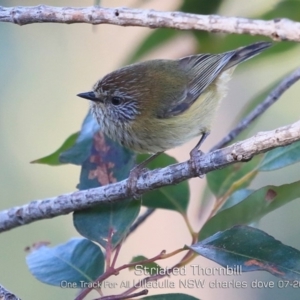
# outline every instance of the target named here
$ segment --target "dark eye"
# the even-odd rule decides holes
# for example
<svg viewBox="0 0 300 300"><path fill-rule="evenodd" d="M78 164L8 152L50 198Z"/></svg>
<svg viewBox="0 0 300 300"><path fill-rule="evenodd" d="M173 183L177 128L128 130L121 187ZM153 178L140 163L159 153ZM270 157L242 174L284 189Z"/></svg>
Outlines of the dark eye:
<svg viewBox="0 0 300 300"><path fill-rule="evenodd" d="M116 106L120 105L122 103L123 99L122 98L117 96L113 96L111 99L111 103Z"/></svg>

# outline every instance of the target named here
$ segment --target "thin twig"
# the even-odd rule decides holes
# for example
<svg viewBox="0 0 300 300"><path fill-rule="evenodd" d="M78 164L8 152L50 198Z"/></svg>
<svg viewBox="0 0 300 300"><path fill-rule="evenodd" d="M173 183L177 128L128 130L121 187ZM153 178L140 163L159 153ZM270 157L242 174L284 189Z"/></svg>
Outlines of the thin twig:
<svg viewBox="0 0 300 300"><path fill-rule="evenodd" d="M121 26L137 26L153 28L171 28L183 30L201 30L211 32L228 33L258 35L265 36L277 41L300 41L300 23L284 18L279 18L267 21L233 17L224 17L216 15L201 15L179 12L168 12L152 10L146 10L126 8L122 7L118 8L106 8L98 6L84 7L57 7L42 5L37 6L27 7L22 6L14 7L6 7L0 6L0 22L8 22L20 25L36 23L59 23L70 24L74 23L103 24L111 24Z"/></svg>
<svg viewBox="0 0 300 300"><path fill-rule="evenodd" d="M106 272L99 276L95 281L95 283L100 283L111 276L114 275L118 274L120 271L131 267L135 267L135 266L140 264L140 265L153 262L157 260L164 259L169 257L175 255L184 250L185 249L178 249L174 251L168 254L167 255L165 250L162 251L157 255L149 259L147 259L136 262L125 264L117 268L110 268L106 270ZM82 300L90 293L93 288L91 287L87 287L89 288L84 289L79 293L75 299L76 300Z"/></svg>
<svg viewBox="0 0 300 300"><path fill-rule="evenodd" d="M146 295L148 294L148 290L146 289L142 290L142 291L125 296L119 295L113 295L100 298L96 299L97 300L121 300L130 299L128 298L132 299L132 298L144 295Z"/></svg>
<svg viewBox="0 0 300 300"><path fill-rule="evenodd" d="M255 107L234 129L230 131L230 133L214 146L210 151L213 151L221 148L229 144L233 140L245 129L256 119L264 113L272 104L276 102L285 91L292 85L300 79L300 67L293 72L282 80L279 85L274 88L265 99L265 100Z"/></svg>
<svg viewBox="0 0 300 300"><path fill-rule="evenodd" d="M149 217L155 212L155 208L148 208L142 215L138 217L138 218L130 228L127 234L126 238L131 234Z"/></svg>
<svg viewBox="0 0 300 300"><path fill-rule="evenodd" d="M138 178L137 182L136 191L141 194L165 186L173 185L196 176L210 172L216 169L224 168L225 166L239 162L247 161L254 156L278 147L285 146L300 140L300 121L290 125L284 126L271 131L259 133L252 137L224 148L205 154L195 159L196 170L191 170L190 165L188 162L174 164L167 167L146 172ZM13 228L34 222L38 220L50 218L70 213L76 210L85 209L103 203L119 202L126 198L130 198L134 195L127 187L127 179L119 182L92 189L79 191L41 200L31 202L19 207L14 207L0 212L0 232L6 231Z"/></svg>

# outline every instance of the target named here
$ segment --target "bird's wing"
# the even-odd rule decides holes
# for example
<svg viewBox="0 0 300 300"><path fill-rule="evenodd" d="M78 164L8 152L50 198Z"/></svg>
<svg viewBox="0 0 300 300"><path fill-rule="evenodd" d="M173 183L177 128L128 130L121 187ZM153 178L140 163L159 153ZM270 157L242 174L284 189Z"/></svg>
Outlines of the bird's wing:
<svg viewBox="0 0 300 300"><path fill-rule="evenodd" d="M234 50L230 52L215 55L207 54L202 54L194 56L190 56L183 58L179 60L179 68L186 70L187 77L188 75L190 80L187 80L187 84L183 87L179 97L174 95L173 99L168 102L168 106L159 114L158 118L167 118L175 116L180 114L189 108L197 99L200 95L216 78L228 63L234 54Z"/></svg>
<svg viewBox="0 0 300 300"><path fill-rule="evenodd" d="M221 72L230 68L258 54L272 45L272 43L266 42L257 42L257 43L242 47L235 50L215 55L207 54L202 54L183 58L179 60L179 68L186 73L188 77L186 86L180 87L180 91L176 91L176 95L171 95L171 99L168 103L168 107L163 110L160 117L166 118L178 115L187 110L216 78Z"/></svg>

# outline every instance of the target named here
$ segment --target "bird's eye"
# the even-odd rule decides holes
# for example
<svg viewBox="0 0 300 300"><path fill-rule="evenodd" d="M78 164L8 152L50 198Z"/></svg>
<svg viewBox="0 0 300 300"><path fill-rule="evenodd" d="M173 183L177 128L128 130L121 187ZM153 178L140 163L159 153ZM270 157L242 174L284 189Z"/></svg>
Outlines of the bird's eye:
<svg viewBox="0 0 300 300"><path fill-rule="evenodd" d="M120 105L122 102L122 98L117 96L113 96L111 99L111 103L116 106Z"/></svg>

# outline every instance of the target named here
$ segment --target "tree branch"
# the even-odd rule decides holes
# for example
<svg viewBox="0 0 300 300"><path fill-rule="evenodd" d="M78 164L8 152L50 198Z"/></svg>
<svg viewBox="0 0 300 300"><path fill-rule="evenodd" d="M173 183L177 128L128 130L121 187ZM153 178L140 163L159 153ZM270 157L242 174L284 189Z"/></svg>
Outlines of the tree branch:
<svg viewBox="0 0 300 300"><path fill-rule="evenodd" d="M282 80L268 95L265 99L252 110L246 117L242 119L234 129L230 131L228 135L226 136L219 142L209 151L212 151L221 148L228 144L232 141L245 129L254 121L266 111L270 106L276 102L285 91L300 79L300 67L293 72Z"/></svg>
<svg viewBox="0 0 300 300"><path fill-rule="evenodd" d="M131 234L149 217L154 213L156 209L154 208L148 208L142 215L138 217L138 218L133 224L130 228L128 233L127 234L126 238Z"/></svg>
<svg viewBox="0 0 300 300"><path fill-rule="evenodd" d="M0 22L8 22L20 25L36 23L59 23L70 24L74 23L103 24L111 24L121 26L137 26L153 28L171 28L183 30L189 30L193 29L211 32L229 33L258 35L265 36L277 41L300 41L300 23L284 18L279 18L267 21L233 17L226 17L215 15L199 15L180 12L165 12L153 10L145 10L125 8L106 8L97 6L85 7L55 7L43 5L27 7L17 6L19 7L6 7L0 6Z"/></svg>
<svg viewBox="0 0 300 300"><path fill-rule="evenodd" d="M293 124L278 128L272 131L257 133L255 136L222 149L219 149L201 156L196 160L196 170L191 169L189 162L175 164L164 168L146 172L139 177L137 181L137 192L142 194L154 189L164 186L172 185L180 182L224 167L237 162L247 161L257 154L268 151L276 147L285 146L294 142L300 140L300 121ZM127 189L127 179L120 182L107 185L102 187L65 194L55 197L31 202L25 205L8 209L0 212L0 232L4 231L39 220L55 217L61 215L67 214L75 210L85 209L101 203L114 202L122 201L123 199L132 197L133 193Z"/></svg>

